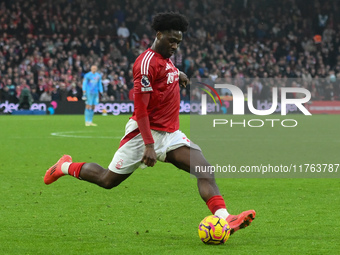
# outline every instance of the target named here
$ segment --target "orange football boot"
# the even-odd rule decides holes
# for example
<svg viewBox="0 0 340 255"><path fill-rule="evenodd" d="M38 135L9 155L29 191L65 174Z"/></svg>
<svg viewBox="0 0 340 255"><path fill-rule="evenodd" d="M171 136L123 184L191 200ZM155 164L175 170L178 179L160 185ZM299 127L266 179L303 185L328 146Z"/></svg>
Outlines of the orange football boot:
<svg viewBox="0 0 340 255"><path fill-rule="evenodd" d="M58 160L59 161L47 170L44 179L44 183L47 185L52 183L59 179L61 177L65 175L62 171L61 168L62 164L66 162L72 162L72 160L71 156L67 155L64 155Z"/></svg>
<svg viewBox="0 0 340 255"><path fill-rule="evenodd" d="M226 219L227 223L228 222L231 229L230 235L231 234L232 234L240 229L244 228L250 225L251 223L255 218L256 212L253 210L249 210L243 212L238 215L229 215Z"/></svg>

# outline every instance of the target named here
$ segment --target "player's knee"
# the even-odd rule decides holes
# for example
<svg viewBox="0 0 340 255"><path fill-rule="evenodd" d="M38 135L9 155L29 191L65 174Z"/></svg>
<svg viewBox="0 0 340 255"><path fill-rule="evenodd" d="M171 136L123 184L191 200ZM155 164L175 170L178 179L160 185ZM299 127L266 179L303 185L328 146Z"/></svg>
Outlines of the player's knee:
<svg viewBox="0 0 340 255"><path fill-rule="evenodd" d="M116 180L105 179L101 181L100 186L106 189L111 189L118 186L121 182Z"/></svg>
<svg viewBox="0 0 340 255"><path fill-rule="evenodd" d="M120 185L120 183L124 181L129 175L124 175L115 173L107 169L105 169L101 174L99 177L97 184L102 187L106 189L111 189Z"/></svg>
<svg viewBox="0 0 340 255"><path fill-rule="evenodd" d="M208 176L200 176L202 177L197 177L198 184L199 183L208 183L212 184L216 182L214 177L212 176L206 177Z"/></svg>
<svg viewBox="0 0 340 255"><path fill-rule="evenodd" d="M116 183L109 181L105 180L101 182L100 185L102 187L105 189L111 189L119 185L119 184L117 185Z"/></svg>
<svg viewBox="0 0 340 255"><path fill-rule="evenodd" d="M197 179L215 180L213 179L215 179L214 172L201 171L191 170L192 174L194 174Z"/></svg>

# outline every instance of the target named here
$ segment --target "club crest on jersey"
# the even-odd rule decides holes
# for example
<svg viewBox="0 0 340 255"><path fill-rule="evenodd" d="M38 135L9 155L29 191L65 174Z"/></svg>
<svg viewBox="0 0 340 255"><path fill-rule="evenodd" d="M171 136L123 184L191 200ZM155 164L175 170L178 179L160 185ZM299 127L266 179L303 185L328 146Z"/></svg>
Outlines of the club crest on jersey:
<svg viewBox="0 0 340 255"><path fill-rule="evenodd" d="M153 91L152 87L150 86L150 82L147 76L145 75L143 75L141 80L141 84L142 86L141 91Z"/></svg>

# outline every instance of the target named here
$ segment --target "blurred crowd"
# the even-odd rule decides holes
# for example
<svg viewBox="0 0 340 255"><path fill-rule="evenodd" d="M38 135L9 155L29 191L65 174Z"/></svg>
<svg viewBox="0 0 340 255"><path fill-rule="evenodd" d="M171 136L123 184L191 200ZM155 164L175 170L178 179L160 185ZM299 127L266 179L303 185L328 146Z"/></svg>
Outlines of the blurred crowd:
<svg viewBox="0 0 340 255"><path fill-rule="evenodd" d="M295 82L294 86L306 88L311 91L313 100L339 100L340 64L340 29L339 0L284 0L280 1L264 0L197 0L185 1L173 0L157 1L119 0L115 1L103 0L13 0L1 1L0 10L0 101L18 102L22 89L29 89L34 101L69 100L82 100L82 80L85 73L90 72L90 65L97 65L102 76L104 91L101 100L133 100L133 83L132 68L135 58L152 44L155 33L151 28L151 19L156 12L173 11L182 13L190 20L190 26L178 51L172 58L173 63L190 78L201 80L207 78L213 82L222 79L231 79L246 92L248 86L253 87L254 97L260 99L270 99L270 87L283 86L282 81L291 78L299 78L302 82ZM190 93L190 86L180 92L183 100L197 99L199 92ZM275 78L277 82L267 82L267 78ZM249 76L254 78L251 82L247 82Z"/></svg>

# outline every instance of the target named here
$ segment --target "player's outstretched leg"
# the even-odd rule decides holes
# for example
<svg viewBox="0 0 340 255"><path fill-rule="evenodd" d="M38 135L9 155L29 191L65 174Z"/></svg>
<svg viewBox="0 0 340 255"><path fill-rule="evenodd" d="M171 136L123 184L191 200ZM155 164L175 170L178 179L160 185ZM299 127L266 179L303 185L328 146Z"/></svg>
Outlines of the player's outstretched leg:
<svg viewBox="0 0 340 255"><path fill-rule="evenodd" d="M110 189L117 186L131 175L131 173L127 174L119 174L112 171L108 169L106 169L95 163L76 162L72 162L72 158L68 155L65 155L59 159L57 163L48 169L45 175L44 180L45 184L50 184L54 182L64 175L69 175L81 180L96 184L101 187L106 189Z"/></svg>
<svg viewBox="0 0 340 255"><path fill-rule="evenodd" d="M207 172L195 172L195 166L211 166L204 157L201 151L189 148L189 147L184 146L174 150L167 153L167 161L173 164L177 167L190 173L190 169L192 170L191 173L195 175L197 179L197 183L200 194L202 198L206 203L208 207L213 214L226 219L231 227L231 235L237 231L250 225L250 224L255 218L256 214L254 210L245 211L238 215L230 215L226 209L226 206L223 198L220 194L219 190L215 181L214 174Z"/></svg>
<svg viewBox="0 0 340 255"><path fill-rule="evenodd" d="M226 219L229 224L231 230L230 234L232 234L239 230L240 229L244 228L250 225L253 220L255 219L256 213L254 210L249 210L243 212L238 215L229 215Z"/></svg>
<svg viewBox="0 0 340 255"><path fill-rule="evenodd" d="M72 157L68 155L63 155L57 162L57 163L50 167L46 172L44 179L45 184L47 184L47 185L52 183L59 179L61 177L65 175L62 171L61 167L63 164L63 163L67 162L71 163L72 161Z"/></svg>

